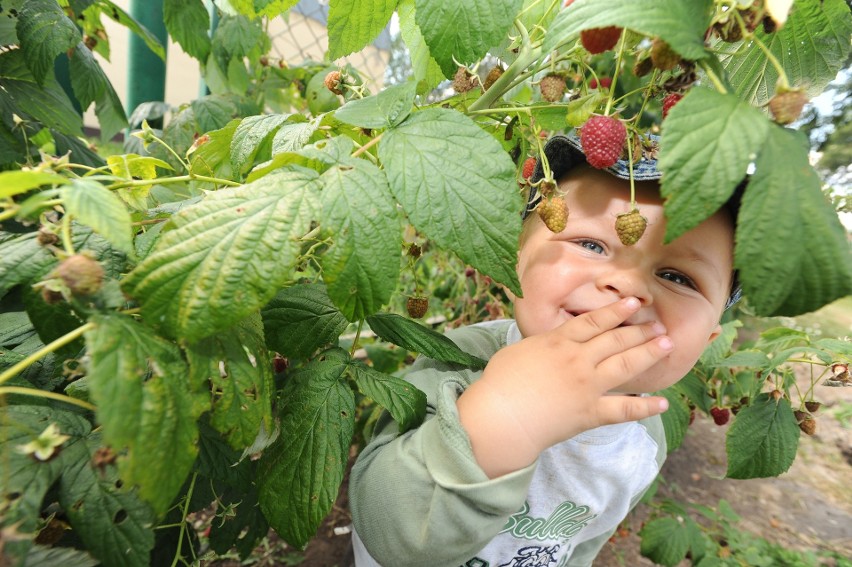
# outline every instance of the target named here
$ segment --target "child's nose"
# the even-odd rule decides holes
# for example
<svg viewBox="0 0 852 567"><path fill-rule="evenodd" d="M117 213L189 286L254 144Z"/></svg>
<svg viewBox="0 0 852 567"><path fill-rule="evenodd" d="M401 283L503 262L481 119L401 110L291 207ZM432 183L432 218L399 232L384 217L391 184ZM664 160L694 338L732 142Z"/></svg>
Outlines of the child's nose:
<svg viewBox="0 0 852 567"><path fill-rule="evenodd" d="M653 303L653 299L648 280L636 269L624 269L614 268L599 276L598 281L598 287L607 292L616 294L620 298L632 296L637 298L642 306L645 307Z"/></svg>

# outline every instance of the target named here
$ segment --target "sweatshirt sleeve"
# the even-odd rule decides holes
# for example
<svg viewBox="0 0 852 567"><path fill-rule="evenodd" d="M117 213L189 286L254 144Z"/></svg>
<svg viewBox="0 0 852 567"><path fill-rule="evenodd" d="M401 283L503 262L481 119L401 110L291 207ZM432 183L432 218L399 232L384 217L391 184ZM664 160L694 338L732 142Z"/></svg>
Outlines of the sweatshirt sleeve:
<svg viewBox="0 0 852 567"><path fill-rule="evenodd" d="M426 360L405 377L428 395L427 420L418 428L399 436L396 424L385 415L379 423L378 432L355 464L350 477L350 506L356 531L372 557L382 565L430 566L439 565L460 565L481 550L505 525L509 517L523 506L536 464L496 479L489 479L475 461L467 434L460 425L456 404L458 397L482 373L468 370L455 371L440 363Z"/></svg>

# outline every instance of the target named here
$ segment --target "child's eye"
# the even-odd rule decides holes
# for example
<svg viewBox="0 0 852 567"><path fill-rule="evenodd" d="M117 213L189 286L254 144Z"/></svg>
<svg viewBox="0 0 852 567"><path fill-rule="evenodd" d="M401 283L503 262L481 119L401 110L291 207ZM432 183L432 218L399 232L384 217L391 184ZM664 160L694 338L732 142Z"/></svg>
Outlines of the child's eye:
<svg viewBox="0 0 852 567"><path fill-rule="evenodd" d="M665 271L659 274L661 278L672 282L679 285L683 285L688 287L692 289L698 289L692 279L680 273L672 271Z"/></svg>
<svg viewBox="0 0 852 567"><path fill-rule="evenodd" d="M598 254L604 254L604 249L598 242L591 240L579 240L575 242L580 245L580 246Z"/></svg>

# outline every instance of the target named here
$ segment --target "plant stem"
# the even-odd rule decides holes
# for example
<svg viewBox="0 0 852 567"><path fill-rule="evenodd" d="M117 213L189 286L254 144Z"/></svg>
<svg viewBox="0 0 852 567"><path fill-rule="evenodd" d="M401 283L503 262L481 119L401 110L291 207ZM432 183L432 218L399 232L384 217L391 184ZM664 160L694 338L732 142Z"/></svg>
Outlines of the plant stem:
<svg viewBox="0 0 852 567"><path fill-rule="evenodd" d="M727 94L727 90L719 78L712 69L706 61L703 59L699 60L699 64L715 87L721 94Z"/></svg>
<svg viewBox="0 0 852 567"><path fill-rule="evenodd" d="M623 57L627 31L623 29L619 42L615 65L615 72L613 73L612 82L610 86L609 93L610 93L608 98L604 113L605 116L609 116L610 111L613 103L615 91L621 67Z"/></svg>
<svg viewBox="0 0 852 567"><path fill-rule="evenodd" d="M71 233L71 215L67 213L62 217L61 226L61 232L63 247L68 256L76 254L73 245Z"/></svg>
<svg viewBox="0 0 852 567"><path fill-rule="evenodd" d="M84 408L88 410L94 411L98 408L88 402L53 392L24 387L8 386L4 386L0 388L0 397L7 395L14 394L37 397L46 398L64 402Z"/></svg>
<svg viewBox="0 0 852 567"><path fill-rule="evenodd" d="M0 384L4 383L15 376L22 370L39 360L48 354L70 343L75 340L86 332L95 328L95 324L89 322L59 338L23 359L0 374Z"/></svg>
<svg viewBox="0 0 852 567"><path fill-rule="evenodd" d="M358 329L357 327L356 335L354 339L349 353L350 357L353 357L358 345L364 321L364 319L360 319L358 325Z"/></svg>
<svg viewBox="0 0 852 567"><path fill-rule="evenodd" d="M354 151L351 157L357 157L359 156L375 145L380 141L384 134L383 132L359 148Z"/></svg>
<svg viewBox="0 0 852 567"><path fill-rule="evenodd" d="M118 182L111 184L107 188L111 190L157 184L160 185L165 185L173 183L179 183L187 181L200 181L233 187L237 187L242 185L241 183L219 178L211 177L191 173L187 175L150 180L137 180Z"/></svg>
<svg viewBox="0 0 852 567"><path fill-rule="evenodd" d="M19 208L15 203L9 208L0 214L0 222L7 220L14 217L17 213Z"/></svg>
<svg viewBox="0 0 852 567"><path fill-rule="evenodd" d="M171 567L175 567L178 563L181 556L181 550L186 528L186 519L188 514L188 510L198 473L193 473L193 474L189 488L185 496L182 514L183 521L181 523L181 527L174 558Z"/></svg>
<svg viewBox="0 0 852 567"><path fill-rule="evenodd" d="M789 88L789 82L785 70L779 61L759 38L752 33L750 38L761 50L779 75L779 82L778 86L785 88Z"/></svg>

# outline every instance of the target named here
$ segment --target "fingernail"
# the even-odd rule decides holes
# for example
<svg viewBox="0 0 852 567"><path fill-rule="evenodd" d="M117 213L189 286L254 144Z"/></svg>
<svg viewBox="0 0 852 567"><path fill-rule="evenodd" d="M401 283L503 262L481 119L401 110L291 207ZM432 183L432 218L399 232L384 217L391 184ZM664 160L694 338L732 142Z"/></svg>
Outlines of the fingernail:
<svg viewBox="0 0 852 567"><path fill-rule="evenodd" d="M634 297L629 297L624 299L624 303L626 307L632 310L638 309L640 305L640 303L638 299Z"/></svg>
<svg viewBox="0 0 852 567"><path fill-rule="evenodd" d="M669 405L668 400L664 398L662 398L659 402L659 407L661 412L665 412L668 409Z"/></svg>
<svg viewBox="0 0 852 567"><path fill-rule="evenodd" d="M658 341L659 346L664 350L669 351L673 349L673 342L668 336L662 336Z"/></svg>

